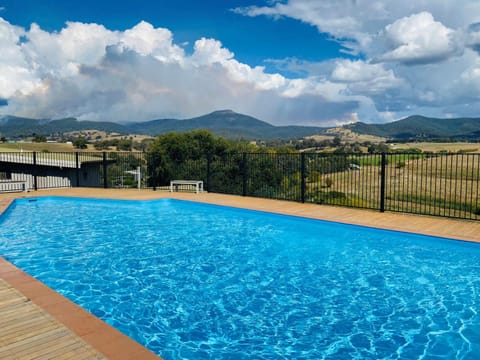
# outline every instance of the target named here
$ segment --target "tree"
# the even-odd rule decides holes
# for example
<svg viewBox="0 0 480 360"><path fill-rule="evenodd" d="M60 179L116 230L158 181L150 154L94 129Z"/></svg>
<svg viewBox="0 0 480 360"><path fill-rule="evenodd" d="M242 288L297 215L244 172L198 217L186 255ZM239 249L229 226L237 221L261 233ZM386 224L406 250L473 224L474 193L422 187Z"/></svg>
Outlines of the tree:
<svg viewBox="0 0 480 360"><path fill-rule="evenodd" d="M96 150L109 150L109 142L107 141L98 141L94 143L94 146Z"/></svg>
<svg viewBox="0 0 480 360"><path fill-rule="evenodd" d="M76 138L75 138L72 143L75 148L80 149L85 149L89 146L87 146L87 141L85 137L81 136L80 136Z"/></svg>
<svg viewBox="0 0 480 360"><path fill-rule="evenodd" d="M131 151L132 149L133 142L131 139L123 138L119 140L118 141L116 145L117 151Z"/></svg>
<svg viewBox="0 0 480 360"><path fill-rule="evenodd" d="M47 137L43 135L41 135L35 134L33 137L32 141L38 143L42 142L46 142L47 141Z"/></svg>
<svg viewBox="0 0 480 360"><path fill-rule="evenodd" d="M221 161L230 154L240 154L243 152L252 152L258 148L246 142L234 141L228 141L223 138L214 136L210 131L204 130L194 130L194 131L182 133L169 133L158 136L150 145L147 152L148 166L148 171L150 175L150 185L166 185L171 180L173 176L181 178L203 177L206 172L206 161L208 155L213 162L218 160Z"/></svg>

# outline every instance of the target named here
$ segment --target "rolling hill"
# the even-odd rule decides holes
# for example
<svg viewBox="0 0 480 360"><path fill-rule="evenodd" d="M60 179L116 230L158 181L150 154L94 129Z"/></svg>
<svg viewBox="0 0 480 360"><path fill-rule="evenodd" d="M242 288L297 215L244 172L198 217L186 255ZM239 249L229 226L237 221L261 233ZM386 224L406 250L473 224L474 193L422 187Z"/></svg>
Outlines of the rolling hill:
<svg viewBox="0 0 480 360"><path fill-rule="evenodd" d="M74 118L68 118L55 120L41 119L33 119L11 116L0 117L0 134L8 138L31 136L32 134L47 135L63 134L74 131L95 130L125 135L134 134L156 136L164 133L177 131L182 132L197 129L207 129L216 135L234 139L242 138L248 140L298 139L314 135L324 135L333 137L345 131L355 134L369 135L399 141L434 141L438 140L465 141L480 141L480 118L463 118L449 119L431 118L417 115L408 117L404 119L384 124L370 124L359 122L343 126L336 129L342 131L332 132L332 128L327 128L307 126L276 126L247 115L237 113L230 110L220 110L198 117L187 119L160 119L143 122L134 122L123 124L112 122L80 121Z"/></svg>
<svg viewBox="0 0 480 360"><path fill-rule="evenodd" d="M275 126L250 116L237 113L230 110L222 110L198 117L183 120L173 119L161 119L149 121L124 124L108 122L80 121L74 118L68 118L56 120L37 120L10 116L0 117L0 132L2 136L11 137L28 136L34 134L48 135L85 130L98 130L117 133L126 135L131 134L142 134L155 136L164 133L176 131L182 132L197 129L207 129L216 135L231 138L242 138L252 140L287 139L302 138L309 135L317 134L326 128L302 126Z"/></svg>
<svg viewBox="0 0 480 360"><path fill-rule="evenodd" d="M476 140L480 140L480 118L454 118L450 119L432 118L416 115L404 119L384 124L368 124L360 122L344 126L355 133L384 137L396 140Z"/></svg>

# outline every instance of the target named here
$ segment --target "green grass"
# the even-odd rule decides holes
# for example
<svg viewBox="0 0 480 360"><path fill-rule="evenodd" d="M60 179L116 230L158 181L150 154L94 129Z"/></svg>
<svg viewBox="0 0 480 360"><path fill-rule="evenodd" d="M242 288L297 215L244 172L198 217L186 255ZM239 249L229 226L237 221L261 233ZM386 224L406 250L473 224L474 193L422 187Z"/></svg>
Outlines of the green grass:
<svg viewBox="0 0 480 360"><path fill-rule="evenodd" d="M382 159L380 155L369 155L367 156L356 156L349 158L349 162L363 166L381 166L381 161ZM396 164L411 160L421 159L425 158L425 154L386 154L386 164Z"/></svg>
<svg viewBox="0 0 480 360"><path fill-rule="evenodd" d="M34 152L32 151L41 152L69 152L78 151L78 149L75 149L72 144L60 143L23 143L17 142L19 143L4 143L0 144L0 152L12 152L29 151ZM90 148L88 151L92 151Z"/></svg>
<svg viewBox="0 0 480 360"><path fill-rule="evenodd" d="M386 196L387 201L388 200L413 203L417 206L420 205L426 205L433 208L438 209L448 209L471 213L476 215L480 215L480 207L477 206L471 203L465 202L454 201L443 198L440 198L423 195L405 194L399 194L394 197L390 196Z"/></svg>

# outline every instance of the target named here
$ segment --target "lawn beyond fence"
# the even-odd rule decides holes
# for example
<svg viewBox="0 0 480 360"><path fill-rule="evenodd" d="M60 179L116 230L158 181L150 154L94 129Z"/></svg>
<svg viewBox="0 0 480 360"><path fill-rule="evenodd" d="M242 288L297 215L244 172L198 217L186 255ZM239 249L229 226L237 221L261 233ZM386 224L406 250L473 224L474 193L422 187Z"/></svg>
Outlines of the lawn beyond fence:
<svg viewBox="0 0 480 360"><path fill-rule="evenodd" d="M158 189L167 188L170 180L179 179L204 180L205 188L210 192L360 208L441 216L476 220L480 219L479 187L480 177L480 154L443 154L411 153L378 154L268 153L230 153L222 155L202 156L180 162L141 153L129 152L23 153L0 153L0 181L15 180L28 181L30 189L72 187L134 188L138 187Z"/></svg>

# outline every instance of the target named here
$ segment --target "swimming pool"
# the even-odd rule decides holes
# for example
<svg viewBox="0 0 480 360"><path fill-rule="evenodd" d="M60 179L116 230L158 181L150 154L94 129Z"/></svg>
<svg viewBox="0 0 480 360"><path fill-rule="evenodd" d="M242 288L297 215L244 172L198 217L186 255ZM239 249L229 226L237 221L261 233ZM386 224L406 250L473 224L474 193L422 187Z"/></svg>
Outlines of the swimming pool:
<svg viewBox="0 0 480 360"><path fill-rule="evenodd" d="M36 199L18 199L0 218L0 254L22 269L166 359L319 359L418 358L477 359L480 353L480 245L470 243L334 223L176 200L132 201L45 197Z"/></svg>

